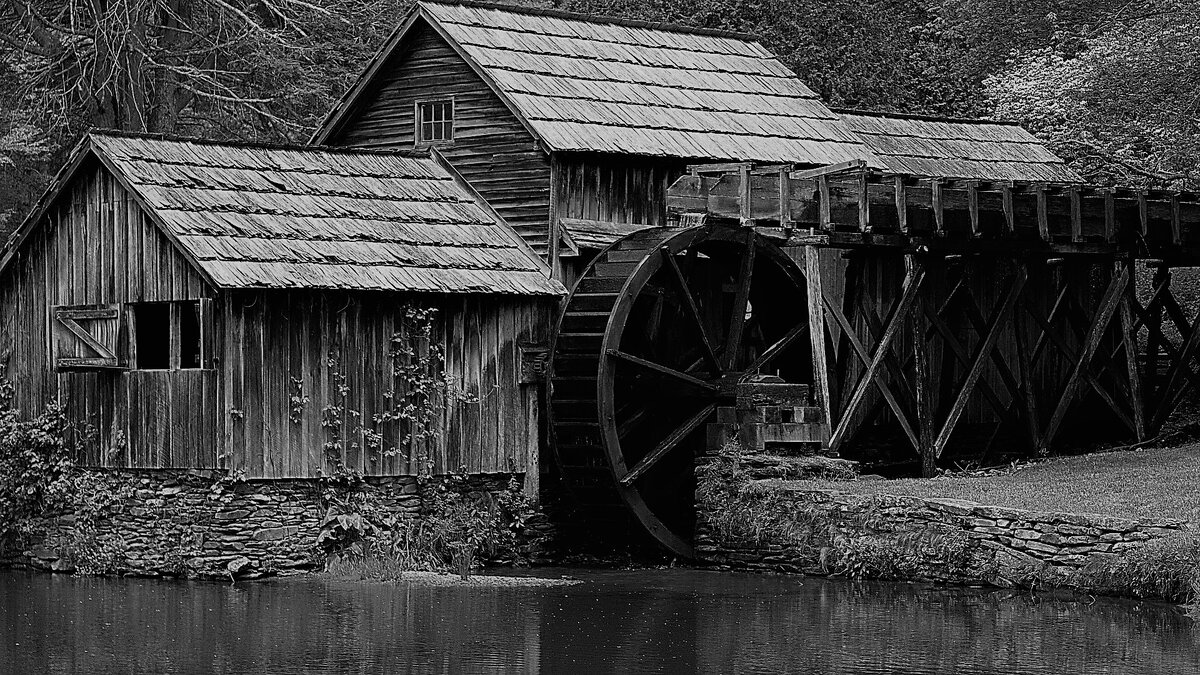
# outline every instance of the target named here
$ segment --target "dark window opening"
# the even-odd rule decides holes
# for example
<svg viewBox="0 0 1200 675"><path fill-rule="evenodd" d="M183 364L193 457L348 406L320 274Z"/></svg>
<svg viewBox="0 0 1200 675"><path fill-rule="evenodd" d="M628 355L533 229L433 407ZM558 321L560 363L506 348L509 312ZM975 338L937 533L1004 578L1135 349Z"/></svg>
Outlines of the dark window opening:
<svg viewBox="0 0 1200 675"><path fill-rule="evenodd" d="M136 337L136 369L166 369L170 367L170 305L166 303L139 304L135 309L134 322Z"/></svg>
<svg viewBox="0 0 1200 675"><path fill-rule="evenodd" d="M453 123L454 111L453 100L417 102L417 137L418 143L434 143L449 142L453 140Z"/></svg>
<svg viewBox="0 0 1200 675"><path fill-rule="evenodd" d="M132 306L134 354L134 367L141 370L198 369L203 367L202 348L203 336L200 303L196 301L179 302L141 303Z"/></svg>

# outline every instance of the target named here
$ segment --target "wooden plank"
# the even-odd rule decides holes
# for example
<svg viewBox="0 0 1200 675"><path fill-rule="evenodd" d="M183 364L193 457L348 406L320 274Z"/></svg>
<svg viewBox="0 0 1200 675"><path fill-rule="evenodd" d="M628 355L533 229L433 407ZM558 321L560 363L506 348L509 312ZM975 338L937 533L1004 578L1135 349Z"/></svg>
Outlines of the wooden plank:
<svg viewBox="0 0 1200 675"><path fill-rule="evenodd" d="M944 236L946 232L944 217L943 198L943 180L936 178L930 180L931 202L931 207L933 212L935 227L935 233L939 236Z"/></svg>
<svg viewBox="0 0 1200 675"><path fill-rule="evenodd" d="M914 359L914 375L913 382L918 443L916 449L922 460L922 474L927 477L936 476L937 469L936 465L937 455L933 447L934 437L934 417L933 396L929 355L926 349L926 328L921 320L927 311L932 311L928 299L919 297L915 302L918 306L912 317L911 327L912 351ZM913 274L922 263L912 255L905 255L906 274Z"/></svg>
<svg viewBox="0 0 1200 675"><path fill-rule="evenodd" d="M1116 221L1116 214L1114 192L1112 188L1107 188L1102 191L1104 203L1104 238L1106 242L1115 242L1117 226Z"/></svg>
<svg viewBox="0 0 1200 675"><path fill-rule="evenodd" d="M818 225L822 231L828 231L832 229L831 213L830 194L828 180L825 175L821 175L817 178L819 202L819 210Z"/></svg>
<svg viewBox="0 0 1200 675"><path fill-rule="evenodd" d="M978 189L979 185L978 181L968 181L965 186L968 202L968 210L971 233L973 237L979 237L982 233L980 229Z"/></svg>
<svg viewBox="0 0 1200 675"><path fill-rule="evenodd" d="M829 312L841 325L843 331L860 357L867 365L852 393L848 403L845 407L830 439L829 449L836 452L844 441L849 426L872 383L876 384L914 447L919 447L919 442L901 407L892 394L886 382L878 376L878 372L915 300L925 277L924 269L918 268L907 273L903 285L902 295L894 304L885 325L885 329L873 353L869 354L858 339L853 328L838 309L826 296L824 301Z"/></svg>
<svg viewBox="0 0 1200 675"><path fill-rule="evenodd" d="M1048 221L1048 208L1046 191L1045 186L1040 184L1035 187L1037 225L1039 236L1043 241L1049 242L1051 238Z"/></svg>
<svg viewBox="0 0 1200 675"><path fill-rule="evenodd" d="M1015 230L1015 216L1013 200L1013 185L1011 180L1001 186L1001 193L1002 209L1004 216L1004 220L1007 234L1012 234Z"/></svg>
<svg viewBox="0 0 1200 675"><path fill-rule="evenodd" d="M814 391L816 398L815 405L822 411L822 423L825 427L827 437L833 421L832 414L832 395L830 385L830 366L826 342L826 325L824 305L824 280L821 272L820 249L810 246L805 248L805 274L807 290L806 300L807 304L810 343L813 362Z"/></svg>
<svg viewBox="0 0 1200 675"><path fill-rule="evenodd" d="M952 434L983 371L984 366L996 344L1000 331L1005 324L1005 317L1011 314L1012 309L1027 279L1028 271L1024 265L1019 265L1003 300L994 311L983 339L977 347L969 370L959 390L934 444L933 449L936 456L941 456Z"/></svg>
<svg viewBox="0 0 1200 675"><path fill-rule="evenodd" d="M1140 442L1146 438L1145 407L1143 396L1141 378L1138 367L1137 330L1134 326L1131 304L1136 302L1136 283L1128 283L1120 302L1120 319L1122 345L1125 353L1126 371L1129 385L1130 403L1133 413L1136 439ZM1133 280L1132 261L1122 265L1126 270L1126 274Z"/></svg>
<svg viewBox="0 0 1200 675"><path fill-rule="evenodd" d="M860 232L866 233L871 231L870 216L870 193L868 183L868 175L865 169L859 172L858 179L858 228Z"/></svg>
<svg viewBox="0 0 1200 675"><path fill-rule="evenodd" d="M1071 242L1079 242L1083 241L1082 226L1082 207L1080 191L1078 187L1070 187L1068 190L1070 204Z"/></svg>
<svg viewBox="0 0 1200 675"><path fill-rule="evenodd" d="M1089 368L1093 356L1119 303L1123 291L1129 279L1127 268L1123 268L1112 279L1099 306L1086 336L1083 348L1072 368L1066 384L1040 442L1038 447L1049 447L1053 441L1069 407L1073 401L1084 373Z"/></svg>
<svg viewBox="0 0 1200 675"><path fill-rule="evenodd" d="M907 199L906 188L903 177L896 175L893 179L893 185L898 228L901 233L908 234L909 230L907 215Z"/></svg>

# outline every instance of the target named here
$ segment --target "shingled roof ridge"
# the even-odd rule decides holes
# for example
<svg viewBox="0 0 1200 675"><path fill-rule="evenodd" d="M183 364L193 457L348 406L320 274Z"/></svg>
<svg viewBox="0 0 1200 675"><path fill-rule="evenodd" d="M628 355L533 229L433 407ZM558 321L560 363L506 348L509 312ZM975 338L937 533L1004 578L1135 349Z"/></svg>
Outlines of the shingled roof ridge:
<svg viewBox="0 0 1200 675"><path fill-rule="evenodd" d="M154 132L143 132L101 128L94 128L87 132L87 136L152 140L179 143L188 143L196 145L310 153L323 152L335 154L358 155L372 155L423 160L431 160L429 153L412 149L384 149L380 148L276 143L261 141L233 140L220 140Z"/></svg>
<svg viewBox="0 0 1200 675"><path fill-rule="evenodd" d="M519 6L479 0L418 0L417 5L449 5L502 11L510 13L550 17L596 24L605 24L670 32L727 38L748 42L759 42L759 38L752 34L720 29L696 27L667 22L656 22L603 15L573 12L557 9Z"/></svg>
<svg viewBox="0 0 1200 675"><path fill-rule="evenodd" d="M914 113L903 113L845 108L839 108L830 106L830 110L839 115L850 115L889 118L923 121L969 124L982 124L1002 126L1012 126L1023 128L1020 122L1012 120L1002 120L983 118L974 118L956 117Z"/></svg>

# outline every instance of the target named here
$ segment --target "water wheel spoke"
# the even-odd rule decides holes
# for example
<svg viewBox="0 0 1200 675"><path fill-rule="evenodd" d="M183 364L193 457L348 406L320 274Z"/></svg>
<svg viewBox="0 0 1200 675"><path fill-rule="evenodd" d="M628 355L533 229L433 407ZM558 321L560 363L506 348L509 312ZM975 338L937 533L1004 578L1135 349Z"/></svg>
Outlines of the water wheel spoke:
<svg viewBox="0 0 1200 675"><path fill-rule="evenodd" d="M719 388L703 380L678 370L619 350L612 349L608 351L608 355L641 367L659 374L664 375L711 393L716 393Z"/></svg>
<svg viewBox="0 0 1200 675"><path fill-rule="evenodd" d="M764 365L777 356L795 341L799 337L807 332L808 326L808 322L806 318L800 322L779 340L770 346L745 369L746 376L753 375Z"/></svg>
<svg viewBox="0 0 1200 675"><path fill-rule="evenodd" d="M755 264L756 250L753 230L749 230L747 234L746 253L743 258L739 276L737 280L738 285L731 313L726 349L724 354L726 366L729 371L735 369L739 351L742 345L742 340L746 322L745 316L749 301L751 281Z"/></svg>
<svg viewBox="0 0 1200 675"><path fill-rule="evenodd" d="M631 484L663 458L685 438L699 427L712 414L716 407L715 403L706 406L674 430L665 438L620 479L620 483L627 486Z"/></svg>
<svg viewBox="0 0 1200 675"><path fill-rule="evenodd" d="M704 349L704 355L718 372L722 371L720 362L717 357L711 340L700 313L697 302L688 285L685 277L674 256L669 249L664 247L661 252L671 270L685 301L684 305L688 314L697 330Z"/></svg>

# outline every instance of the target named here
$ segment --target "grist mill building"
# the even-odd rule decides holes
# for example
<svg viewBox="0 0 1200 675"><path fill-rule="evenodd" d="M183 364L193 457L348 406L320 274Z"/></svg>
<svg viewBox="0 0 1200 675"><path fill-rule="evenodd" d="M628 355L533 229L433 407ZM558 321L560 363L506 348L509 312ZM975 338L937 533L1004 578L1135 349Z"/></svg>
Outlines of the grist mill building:
<svg viewBox="0 0 1200 675"><path fill-rule="evenodd" d="M95 132L86 138L0 260L0 327L19 406L31 413L55 396L65 401L84 463L112 469L231 469L263 482L317 478L339 466L380 478L455 471L521 477L527 487L559 480L574 498L574 513L624 537L643 530L674 553L690 556L695 457L732 438L764 452L823 452L931 472L949 457L1005 445L1033 453L1087 436L1096 417L1128 438L1148 438L1196 379L1190 366L1200 345L1194 319L1171 311L1170 267L1196 264L1197 195L1090 187L1027 131L1008 123L832 110L752 36L469 2L420 1L305 147L274 147ZM1133 292L1133 263L1141 258L1155 265L1154 298L1144 305ZM1137 332L1150 333L1149 349L1139 353ZM426 412L397 414L399 400ZM412 382L440 382L428 396Z"/></svg>

